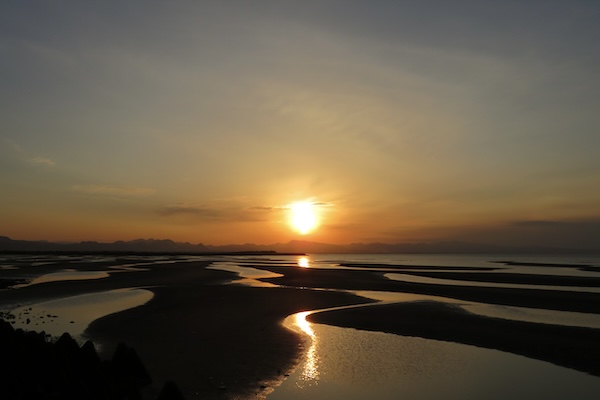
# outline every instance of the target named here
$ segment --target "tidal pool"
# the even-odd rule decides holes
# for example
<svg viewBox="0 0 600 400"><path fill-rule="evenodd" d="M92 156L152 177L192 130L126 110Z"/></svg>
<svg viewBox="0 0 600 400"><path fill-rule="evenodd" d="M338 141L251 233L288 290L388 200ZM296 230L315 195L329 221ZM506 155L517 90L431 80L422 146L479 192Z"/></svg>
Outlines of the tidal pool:
<svg viewBox="0 0 600 400"><path fill-rule="evenodd" d="M493 350L447 342L375 332L370 332L306 322L307 311L288 317L285 323L292 329L304 332L310 341L304 358L291 375L268 396L266 400L296 400L329 398L390 400L402 398L421 400L441 399L446 400L476 400L483 399L502 400L513 398L534 400L563 399L593 399L600 391L600 378L544 362Z"/></svg>
<svg viewBox="0 0 600 400"><path fill-rule="evenodd" d="M389 279L398 281L416 283L436 285L447 285L456 286L479 287L508 288L530 289L541 290L570 291L577 292L600 293L600 288L594 287L577 287L561 286L539 285L508 283L506 283L470 281L425 277L399 273L386 273L384 276Z"/></svg>
<svg viewBox="0 0 600 400"><path fill-rule="evenodd" d="M270 287L277 287L277 285L267 282L260 281L259 279L281 277L284 275L268 271L250 267L244 267L240 266L235 262L214 262L206 269L212 269L236 273L241 278L230 282L232 284L240 284L248 286L265 288Z"/></svg>
<svg viewBox="0 0 600 400"><path fill-rule="evenodd" d="M76 339L83 341L82 335L91 322L101 317L145 304L153 297L153 293L145 289L119 289L114 290L67 297L54 300L35 303L13 309L9 311L14 317L14 327L26 330L43 331L52 336L58 336L67 331Z"/></svg>
<svg viewBox="0 0 600 400"><path fill-rule="evenodd" d="M490 317L529 322L595 328L600 328L600 315L596 314L541 309L513 306L498 305L458 300L436 296L405 293L401 292L367 291L350 291L348 292L384 303L424 301L432 301L450 304L457 306L473 314Z"/></svg>
<svg viewBox="0 0 600 400"><path fill-rule="evenodd" d="M19 285L19 287L23 287L38 284L52 282L81 280L100 279L109 277L108 272L102 271L79 271L72 269L69 269L61 271L52 273L45 274L35 278L30 282L23 285Z"/></svg>

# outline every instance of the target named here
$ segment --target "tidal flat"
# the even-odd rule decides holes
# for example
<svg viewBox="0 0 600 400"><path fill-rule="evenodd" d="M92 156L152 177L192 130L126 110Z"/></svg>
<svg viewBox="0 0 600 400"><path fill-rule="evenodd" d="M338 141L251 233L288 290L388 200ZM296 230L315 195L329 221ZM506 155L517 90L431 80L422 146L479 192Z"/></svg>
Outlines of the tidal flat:
<svg viewBox="0 0 600 400"><path fill-rule="evenodd" d="M400 395L426 399L444 398L443 391L435 392L430 388L443 380L443 374L473 375L455 366L485 358L489 362L479 365L477 377L451 387L457 398L477 398L485 388L499 387L516 378L509 371L531 371L537 376L517 382L522 391L497 393L539 393L543 394L541 382L571 382L573 398L583 398L600 391L600 372L596 362L600 357L600 295L598 288L600 259L592 256L546 257L522 256L390 255L228 256L64 256L60 255L2 255L0 262L0 308L3 318L19 328L58 336L63 329L82 341L94 340L101 357L109 358L121 341L136 349L154 382L142 390L146 398L155 398L166 381L175 381L187 399L266 399L341 396L359 399L376 392L385 399ZM386 375L391 383L410 378L415 384L401 388L376 377ZM302 328L289 323L289 317L305 312ZM302 375L310 361L318 374L309 379ZM352 353L353 361L343 361L339 352ZM355 371L369 369L378 373L362 376Z"/></svg>

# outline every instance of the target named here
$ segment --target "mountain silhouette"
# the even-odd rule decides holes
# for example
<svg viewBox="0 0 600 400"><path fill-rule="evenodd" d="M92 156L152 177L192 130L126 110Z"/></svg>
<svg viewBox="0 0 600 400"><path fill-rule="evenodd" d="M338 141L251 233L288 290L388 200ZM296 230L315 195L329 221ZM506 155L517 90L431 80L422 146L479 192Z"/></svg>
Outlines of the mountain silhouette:
<svg viewBox="0 0 600 400"><path fill-rule="evenodd" d="M444 254L452 253L461 254L493 254L510 253L523 254L530 253L534 254L565 253L595 253L591 250L587 251L579 249L535 247L515 247L453 241L443 242L400 243L393 244L387 243L371 243L331 244L306 241L293 240L286 243L265 244L255 244L205 245L201 243L176 242L169 239L137 239L129 241L102 242L90 241L84 241L76 243L62 243L46 241L37 241L15 240L5 236L0 236L0 252L84 252L89 253L112 252L125 253L129 252L138 253L170 253L193 254L226 253L273 253L344 254Z"/></svg>

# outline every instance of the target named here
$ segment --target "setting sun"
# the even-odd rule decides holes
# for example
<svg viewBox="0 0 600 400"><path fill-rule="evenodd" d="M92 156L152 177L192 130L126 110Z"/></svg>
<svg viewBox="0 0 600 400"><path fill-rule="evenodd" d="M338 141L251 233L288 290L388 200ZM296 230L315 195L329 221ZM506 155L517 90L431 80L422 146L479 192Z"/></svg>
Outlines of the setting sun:
<svg viewBox="0 0 600 400"><path fill-rule="evenodd" d="M298 232L303 235L308 233L315 229L317 225L317 219L313 202L300 201L302 202L296 202L290 205L289 208L291 212L290 221L291 226Z"/></svg>

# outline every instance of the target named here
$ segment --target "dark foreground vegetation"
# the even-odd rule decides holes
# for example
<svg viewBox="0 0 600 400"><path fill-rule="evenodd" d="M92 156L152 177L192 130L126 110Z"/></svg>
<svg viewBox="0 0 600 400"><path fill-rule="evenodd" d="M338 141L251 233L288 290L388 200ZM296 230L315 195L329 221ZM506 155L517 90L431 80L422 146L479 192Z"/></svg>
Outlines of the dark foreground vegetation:
<svg viewBox="0 0 600 400"><path fill-rule="evenodd" d="M46 334L29 331L15 330L10 323L0 320L0 398L7 400L27 400L31 399L46 400L77 400L81 399L94 400L115 400L119 399L144 400L140 390L153 381L134 349L122 343L118 345L111 360L100 360L93 343L88 341L80 347L67 332L54 342L47 340ZM167 382L156 400L179 400L184 398L174 382Z"/></svg>

